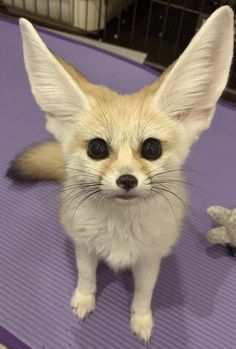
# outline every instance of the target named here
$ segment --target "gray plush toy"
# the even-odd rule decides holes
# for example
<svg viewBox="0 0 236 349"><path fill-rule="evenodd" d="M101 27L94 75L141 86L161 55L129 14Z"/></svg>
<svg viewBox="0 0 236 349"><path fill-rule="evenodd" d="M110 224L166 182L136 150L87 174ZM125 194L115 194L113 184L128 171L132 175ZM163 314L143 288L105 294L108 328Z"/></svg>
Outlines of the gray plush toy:
<svg viewBox="0 0 236 349"><path fill-rule="evenodd" d="M207 234L207 238L210 243L215 244L223 244L227 245L230 256L236 256L236 209L229 209L219 206L210 206L207 210L207 212L211 218L221 225L219 227L211 229Z"/></svg>

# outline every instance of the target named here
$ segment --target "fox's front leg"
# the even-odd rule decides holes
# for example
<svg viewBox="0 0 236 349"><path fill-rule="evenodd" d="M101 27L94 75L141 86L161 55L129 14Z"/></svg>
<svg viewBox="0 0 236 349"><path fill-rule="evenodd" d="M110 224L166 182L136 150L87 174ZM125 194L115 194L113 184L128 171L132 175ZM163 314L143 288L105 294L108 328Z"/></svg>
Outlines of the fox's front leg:
<svg viewBox="0 0 236 349"><path fill-rule="evenodd" d="M92 312L95 308L96 286L96 272L98 261L98 259L96 255L87 251L84 247L75 246L76 258L78 273L78 279L77 286L71 301L71 304L73 311L78 317L81 320L85 319L91 311Z"/></svg>
<svg viewBox="0 0 236 349"><path fill-rule="evenodd" d="M135 288L133 300L131 308L131 328L132 332L136 334L138 338L147 343L150 339L152 332L153 324L153 320L151 308L151 304L153 291L159 272L161 259L156 256L152 256L144 256L140 258L133 267L132 270L134 278L134 282Z"/></svg>

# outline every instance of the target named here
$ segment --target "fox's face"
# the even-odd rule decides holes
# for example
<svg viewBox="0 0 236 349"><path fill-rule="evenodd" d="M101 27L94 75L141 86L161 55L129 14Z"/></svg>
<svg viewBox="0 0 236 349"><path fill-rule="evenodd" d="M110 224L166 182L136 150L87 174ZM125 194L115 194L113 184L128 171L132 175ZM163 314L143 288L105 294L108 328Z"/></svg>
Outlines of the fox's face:
<svg viewBox="0 0 236 349"><path fill-rule="evenodd" d="M170 179L174 180L178 170L186 157L188 149L182 128L175 120L168 119L156 114L154 104L152 108L151 94L147 96L147 89L131 96L122 96L99 87L96 92L91 110L73 125L73 130L69 137L66 150L67 156L67 175L71 182L76 183L89 194L97 190L101 197L108 199L114 199L118 202L132 203L141 198L145 199L155 196L158 192L158 187L164 189Z"/></svg>
<svg viewBox="0 0 236 349"><path fill-rule="evenodd" d="M30 23L23 19L21 21L25 63L34 96L47 118L47 128L61 144L65 156L67 180L84 191L86 197L93 193L100 195L102 200L113 199L117 202L134 202L138 199L145 199L153 197L161 191L168 190L168 184L175 179L175 174L181 167L189 152L191 146L198 138L201 132L209 127L215 110L216 103L227 82L233 51L233 39L232 26L223 25L231 19L232 11L223 10L215 12L196 35L180 58L167 70L159 80L132 95L120 95L104 87L94 85L66 62L49 51Z"/></svg>

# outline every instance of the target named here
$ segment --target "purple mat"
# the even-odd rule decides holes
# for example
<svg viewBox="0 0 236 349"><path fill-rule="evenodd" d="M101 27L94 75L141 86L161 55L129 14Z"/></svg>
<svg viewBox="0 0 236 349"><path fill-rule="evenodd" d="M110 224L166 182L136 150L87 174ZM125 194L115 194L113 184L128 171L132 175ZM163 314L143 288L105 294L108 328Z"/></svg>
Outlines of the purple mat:
<svg viewBox="0 0 236 349"><path fill-rule="evenodd" d="M85 323L81 324L72 313L69 303L76 283L76 273L73 246L63 233L62 228L57 222L57 200L59 188L56 184L46 183L20 186L3 177L9 162L20 150L32 143L44 141L50 137L44 129L44 120L31 95L22 59L21 43L18 26L0 19L0 104L1 108L0 123L0 284L0 341L7 344L14 349L105 349L139 349L144 348L129 331L129 305L131 301L133 285L130 273L115 274L102 264L98 271L98 297L96 310ZM224 247L210 247L205 238L205 233L213 225L205 212L209 204L220 204L230 207L236 207L236 109L219 103L212 127L194 147L186 167L186 173L189 181L200 188L190 187L192 199L192 210L189 214L184 229L183 237L171 255L164 260L161 271L159 281L154 293L153 308L156 325L149 349L235 349L236 345L236 292L236 260L226 255ZM138 65L110 55L96 49L43 32L42 36L51 48L77 66L94 82L107 85L120 92L131 92L154 80L155 74Z"/></svg>

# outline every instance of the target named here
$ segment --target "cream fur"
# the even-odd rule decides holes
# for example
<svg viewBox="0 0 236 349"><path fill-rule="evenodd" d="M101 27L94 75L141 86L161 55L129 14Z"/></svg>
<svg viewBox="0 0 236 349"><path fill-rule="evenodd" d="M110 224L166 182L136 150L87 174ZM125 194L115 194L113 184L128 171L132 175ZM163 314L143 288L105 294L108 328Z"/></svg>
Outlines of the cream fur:
<svg viewBox="0 0 236 349"><path fill-rule="evenodd" d="M51 53L46 47L30 23L24 19L20 20L26 68L33 93L38 104L47 115L49 129L61 143L65 162L65 179L61 199L60 217L66 232L74 241L79 273L78 283L71 304L74 312L83 320L95 307L96 279L96 268L99 260L104 260L114 269L131 268L135 282L135 291L131 311L131 329L141 340L148 342L151 335L153 323L151 308L151 298L158 274L162 257L168 254L179 238L185 211L186 194L181 173L181 168L190 150L191 145L210 124L214 111L215 105L227 82L233 51L233 14L231 9L226 6L216 11L203 26L174 66L157 82L130 96L122 96L101 86L95 86L89 82L65 62ZM103 138L109 145L112 153L108 159L101 161L94 161L87 156L88 141L96 137ZM164 154L156 161L148 161L140 157L140 144L149 137L161 139ZM137 176L138 186L131 192L137 197L129 201L113 198L123 192L116 184L116 179L125 172ZM154 172L158 174L160 179L168 186L168 191L163 192L163 196L151 192L152 185L149 175ZM98 181L103 194L96 193L85 199L94 178ZM83 188L87 188L86 194L82 194Z"/></svg>

